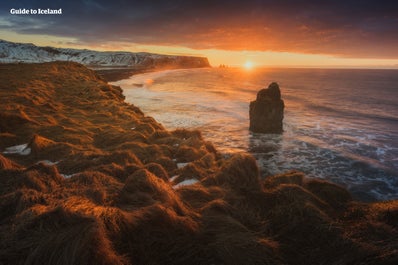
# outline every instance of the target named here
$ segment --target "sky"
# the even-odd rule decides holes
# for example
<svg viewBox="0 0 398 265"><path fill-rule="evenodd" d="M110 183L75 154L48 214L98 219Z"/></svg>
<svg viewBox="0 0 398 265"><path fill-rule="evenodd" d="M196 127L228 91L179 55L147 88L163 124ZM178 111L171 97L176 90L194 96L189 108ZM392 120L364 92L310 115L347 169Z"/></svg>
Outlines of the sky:
<svg viewBox="0 0 398 265"><path fill-rule="evenodd" d="M207 56L211 64L241 65L250 60L254 65L274 66L333 67L398 68L398 1L394 0L331 1L327 0L246 0L242 1L230 0L165 0L161 1L101 0L66 1L54 0L2 0L0 4L0 39L60 47L86 48L100 50L145 51L159 53ZM62 15L17 15L9 13L12 8L39 9L62 9Z"/></svg>

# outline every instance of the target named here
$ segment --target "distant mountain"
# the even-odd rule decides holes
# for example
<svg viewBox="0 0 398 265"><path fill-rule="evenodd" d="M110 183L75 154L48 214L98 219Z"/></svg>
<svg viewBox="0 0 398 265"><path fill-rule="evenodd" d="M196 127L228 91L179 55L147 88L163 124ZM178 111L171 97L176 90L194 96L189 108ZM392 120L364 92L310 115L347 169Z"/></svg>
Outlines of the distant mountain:
<svg viewBox="0 0 398 265"><path fill-rule="evenodd" d="M139 53L127 52L116 52L110 51L103 52L84 49L73 49L65 48L43 47L28 43L17 43L0 40L0 63L7 63L20 62L33 63L57 61L71 61L80 63L90 67L122 67L145 68L187 68L210 67L208 59L204 57L164 55L140 52Z"/></svg>

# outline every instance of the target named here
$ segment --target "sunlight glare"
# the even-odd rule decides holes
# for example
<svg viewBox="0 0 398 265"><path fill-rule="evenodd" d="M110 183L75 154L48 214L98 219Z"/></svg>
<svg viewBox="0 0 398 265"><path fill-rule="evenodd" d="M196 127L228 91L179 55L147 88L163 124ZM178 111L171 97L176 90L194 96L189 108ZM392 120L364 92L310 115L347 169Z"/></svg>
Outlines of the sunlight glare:
<svg viewBox="0 0 398 265"><path fill-rule="evenodd" d="M254 66L253 62L249 61L246 61L244 65L243 65L246 70L251 70Z"/></svg>

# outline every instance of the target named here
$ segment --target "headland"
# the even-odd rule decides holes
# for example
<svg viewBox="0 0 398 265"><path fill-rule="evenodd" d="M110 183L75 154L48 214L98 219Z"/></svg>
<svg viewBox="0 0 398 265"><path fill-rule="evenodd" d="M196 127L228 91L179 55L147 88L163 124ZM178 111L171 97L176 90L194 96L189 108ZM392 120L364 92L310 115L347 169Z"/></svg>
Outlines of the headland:
<svg viewBox="0 0 398 265"><path fill-rule="evenodd" d="M72 62L52 62L36 64L0 64L0 71L0 181L0 263L7 264L393 264L397 261L398 215L398 200L365 204L354 201L345 189L329 182L308 178L299 171L260 179L255 159L247 154L236 154L226 159L197 131L181 130L169 131L134 105L125 103L121 88L110 85L95 72L80 64Z"/></svg>

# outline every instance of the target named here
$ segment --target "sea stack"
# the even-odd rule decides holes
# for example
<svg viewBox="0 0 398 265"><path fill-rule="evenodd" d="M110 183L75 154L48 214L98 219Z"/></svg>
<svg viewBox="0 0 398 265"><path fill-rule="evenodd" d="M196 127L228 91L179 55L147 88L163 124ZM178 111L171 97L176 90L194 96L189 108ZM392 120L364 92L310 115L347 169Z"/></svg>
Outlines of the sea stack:
<svg viewBox="0 0 398 265"><path fill-rule="evenodd" d="M257 94L256 100L250 103L250 131L257 133L282 133L283 131L284 104L284 102L281 98L281 94L279 86L276 82L272 82L268 87L260 90Z"/></svg>

